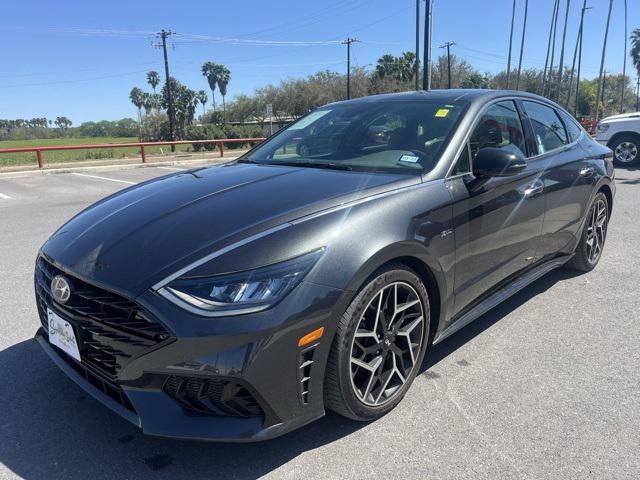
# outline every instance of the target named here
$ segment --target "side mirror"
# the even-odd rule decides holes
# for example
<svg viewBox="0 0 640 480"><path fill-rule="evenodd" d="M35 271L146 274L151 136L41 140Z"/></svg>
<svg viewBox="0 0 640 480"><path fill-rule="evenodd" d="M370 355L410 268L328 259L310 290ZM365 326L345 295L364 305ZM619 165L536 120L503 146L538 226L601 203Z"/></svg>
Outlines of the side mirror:
<svg viewBox="0 0 640 480"><path fill-rule="evenodd" d="M473 160L473 174L478 178L505 177L514 175L526 168L526 161L521 155L505 149L490 147L480 149Z"/></svg>

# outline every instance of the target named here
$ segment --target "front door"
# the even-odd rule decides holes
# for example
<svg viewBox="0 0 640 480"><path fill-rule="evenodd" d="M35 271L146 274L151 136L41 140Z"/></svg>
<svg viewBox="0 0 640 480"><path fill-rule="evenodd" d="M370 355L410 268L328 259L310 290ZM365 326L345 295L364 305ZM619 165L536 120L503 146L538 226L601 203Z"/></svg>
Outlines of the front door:
<svg viewBox="0 0 640 480"><path fill-rule="evenodd" d="M539 179L540 162L529 162L526 168L515 176L490 178L480 189L475 189L472 174L464 175L465 164L469 164L468 169L472 171L473 158L479 149L486 147L504 148L519 153L526 158L529 150L526 145L520 116L514 102L509 100L495 103L485 110L474 129L453 173L447 183L453 198L453 221L456 249L456 261L454 287L456 313L462 311L485 293L511 276L533 264L538 258L538 249L544 214L543 184Z"/></svg>

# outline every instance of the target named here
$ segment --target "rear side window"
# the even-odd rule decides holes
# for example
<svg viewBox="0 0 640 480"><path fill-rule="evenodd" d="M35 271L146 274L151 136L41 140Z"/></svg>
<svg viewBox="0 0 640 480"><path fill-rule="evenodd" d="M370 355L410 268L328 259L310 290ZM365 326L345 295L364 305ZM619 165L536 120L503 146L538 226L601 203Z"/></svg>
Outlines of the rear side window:
<svg viewBox="0 0 640 480"><path fill-rule="evenodd" d="M559 148L568 143L565 129L555 109L536 102L523 101L522 103L531 123L533 130L535 142L538 150L538 154L542 154L549 151Z"/></svg>
<svg viewBox="0 0 640 480"><path fill-rule="evenodd" d="M523 132L520 118L513 101L503 101L491 105L482 115L470 138L470 147L472 159L477 153L480 149L487 147L503 148L526 157L526 150Z"/></svg>
<svg viewBox="0 0 640 480"><path fill-rule="evenodd" d="M570 142L574 142L578 140L582 132L582 128L578 124L574 118L564 112L560 111L560 115L565 125L568 136Z"/></svg>

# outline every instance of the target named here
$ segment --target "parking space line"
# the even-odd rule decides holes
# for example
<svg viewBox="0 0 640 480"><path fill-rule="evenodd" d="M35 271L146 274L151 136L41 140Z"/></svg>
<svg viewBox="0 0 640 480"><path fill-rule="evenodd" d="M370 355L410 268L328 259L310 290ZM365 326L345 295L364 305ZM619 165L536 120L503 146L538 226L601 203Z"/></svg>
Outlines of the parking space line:
<svg viewBox="0 0 640 480"><path fill-rule="evenodd" d="M183 171L186 170L182 168L170 167L159 166L155 168L175 171Z"/></svg>
<svg viewBox="0 0 640 480"><path fill-rule="evenodd" d="M5 199L7 200L13 198L8 195L1 193L0 194L0 199Z"/></svg>
<svg viewBox="0 0 640 480"><path fill-rule="evenodd" d="M94 175L72 172L71 174L73 175L92 178L109 181L126 184L133 185L137 184L139 182L133 182L124 180L116 179Z"/></svg>

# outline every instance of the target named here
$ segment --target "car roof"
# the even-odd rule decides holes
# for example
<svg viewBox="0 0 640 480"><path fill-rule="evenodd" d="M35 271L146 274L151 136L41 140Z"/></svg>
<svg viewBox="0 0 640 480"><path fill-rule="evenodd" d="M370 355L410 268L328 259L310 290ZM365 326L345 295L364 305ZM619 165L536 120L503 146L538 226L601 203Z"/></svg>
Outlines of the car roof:
<svg viewBox="0 0 640 480"><path fill-rule="evenodd" d="M396 102L419 101L458 103L458 102L483 104L491 100L503 97L518 97L532 99L552 104L554 103L545 98L538 95L527 92L511 90L477 89L439 89L427 91L414 91L395 93L374 95L347 100L333 103L333 105L338 104L352 104L378 102Z"/></svg>

